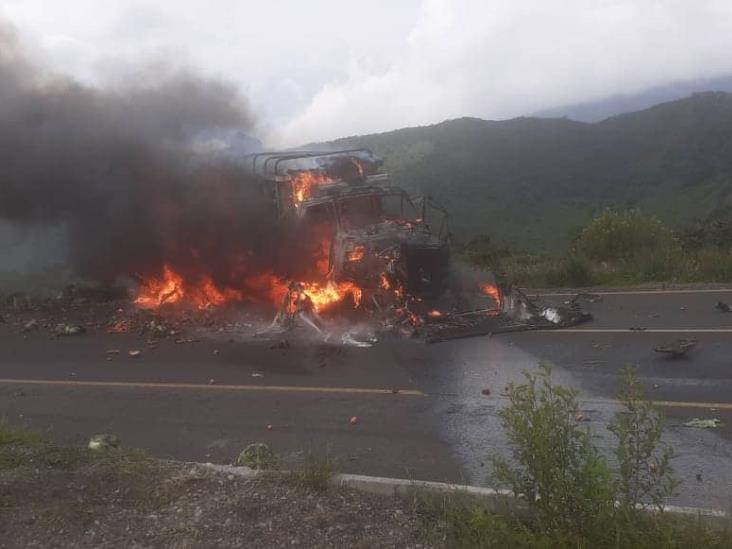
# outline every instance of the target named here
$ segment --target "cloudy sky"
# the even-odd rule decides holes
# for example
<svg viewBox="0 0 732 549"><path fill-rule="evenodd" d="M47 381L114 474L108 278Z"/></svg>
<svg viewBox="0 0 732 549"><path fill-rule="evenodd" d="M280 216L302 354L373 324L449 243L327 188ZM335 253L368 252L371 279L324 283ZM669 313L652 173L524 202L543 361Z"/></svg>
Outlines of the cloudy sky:
<svg viewBox="0 0 732 549"><path fill-rule="evenodd" d="M669 82L732 74L732 1L726 0L176 0L0 0L0 16L15 24L23 42L37 61L94 85L157 64L191 67L202 73L235 83L255 108L260 122L260 136L273 145L286 145L436 122L459 116L505 118L620 93L633 93Z"/></svg>

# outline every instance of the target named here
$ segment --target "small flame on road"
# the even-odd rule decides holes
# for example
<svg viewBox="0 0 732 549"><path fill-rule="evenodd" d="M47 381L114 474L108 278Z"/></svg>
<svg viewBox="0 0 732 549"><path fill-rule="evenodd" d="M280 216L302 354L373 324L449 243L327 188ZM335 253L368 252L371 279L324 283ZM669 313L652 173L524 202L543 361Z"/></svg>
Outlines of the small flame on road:
<svg viewBox="0 0 732 549"><path fill-rule="evenodd" d="M488 283L481 283L480 288L482 293L492 298L500 308L502 304L502 297L499 289L496 285Z"/></svg>

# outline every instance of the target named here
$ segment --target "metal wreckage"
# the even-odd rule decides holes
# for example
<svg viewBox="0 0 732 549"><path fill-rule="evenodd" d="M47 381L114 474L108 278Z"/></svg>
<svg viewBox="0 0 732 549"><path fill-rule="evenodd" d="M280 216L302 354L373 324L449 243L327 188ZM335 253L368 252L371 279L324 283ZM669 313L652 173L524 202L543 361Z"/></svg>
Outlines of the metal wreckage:
<svg viewBox="0 0 732 549"><path fill-rule="evenodd" d="M382 331L404 333L432 342L510 331L566 327L590 320L592 315L582 311L576 300L563 307L544 307L533 301L519 289L486 282L469 285L451 262L447 211L429 197L410 198L406 191L391 182L389 175L382 170L383 161L366 148L334 151L296 151L252 154L245 161L283 224L291 227L287 254L301 254L304 269L290 279L270 331L285 332L303 324L322 334L326 329L320 312L332 313L332 302L341 303L339 310L375 321Z"/></svg>

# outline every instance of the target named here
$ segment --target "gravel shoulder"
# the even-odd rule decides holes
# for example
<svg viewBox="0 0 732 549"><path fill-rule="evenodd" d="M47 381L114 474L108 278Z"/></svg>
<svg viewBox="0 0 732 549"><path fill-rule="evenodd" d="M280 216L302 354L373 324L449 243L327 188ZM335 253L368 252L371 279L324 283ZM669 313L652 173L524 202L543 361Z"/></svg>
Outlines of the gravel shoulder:
<svg viewBox="0 0 732 549"><path fill-rule="evenodd" d="M0 547L264 547L426 547L421 540L419 515L413 502L399 498L370 495L331 487L325 488L284 477L248 479L195 464L155 460L135 451L114 450L98 453L83 449L59 447L24 434L7 436L9 431L0 429Z"/></svg>

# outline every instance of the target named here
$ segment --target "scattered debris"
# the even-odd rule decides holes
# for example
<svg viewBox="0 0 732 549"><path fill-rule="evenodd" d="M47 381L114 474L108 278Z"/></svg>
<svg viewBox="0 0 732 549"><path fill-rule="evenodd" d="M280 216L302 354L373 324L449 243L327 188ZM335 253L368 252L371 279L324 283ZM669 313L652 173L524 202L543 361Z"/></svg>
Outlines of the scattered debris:
<svg viewBox="0 0 732 549"><path fill-rule="evenodd" d="M591 303L596 303L601 302L603 299L602 295L589 293L580 292L575 295L570 302L571 303L575 302L581 299L583 299Z"/></svg>
<svg viewBox="0 0 732 549"><path fill-rule="evenodd" d="M732 312L732 309L729 304L726 303L721 301L717 301L715 305L715 309L719 310L721 312L727 313Z"/></svg>
<svg viewBox="0 0 732 549"><path fill-rule="evenodd" d="M33 319L26 322L23 327L23 331L27 333L35 330L38 329L38 324L37 320Z"/></svg>
<svg viewBox="0 0 732 549"><path fill-rule="evenodd" d="M95 451L106 451L112 449L118 449L121 445L121 441L116 435L110 434L98 434L91 437L88 444L88 448Z"/></svg>
<svg viewBox="0 0 732 549"><path fill-rule="evenodd" d="M290 348L290 343L286 340L283 339L275 343L270 346L270 349L286 349Z"/></svg>
<svg viewBox="0 0 732 549"><path fill-rule="evenodd" d="M175 331L170 329L167 325L159 321L151 320L144 328L143 332L151 337L161 338L166 337L170 335L175 335Z"/></svg>
<svg viewBox="0 0 732 549"><path fill-rule="evenodd" d="M214 349L212 352L213 355L215 356L219 355L219 349Z"/></svg>
<svg viewBox="0 0 732 549"><path fill-rule="evenodd" d="M272 431L273 427L273 425L271 424L267 424L266 428L268 431Z"/></svg>
<svg viewBox="0 0 732 549"><path fill-rule="evenodd" d="M373 346L373 342L365 341L355 338L352 332L347 332L342 335L341 341L344 345L348 345L356 347L365 348Z"/></svg>
<svg viewBox="0 0 732 549"><path fill-rule="evenodd" d="M721 420L717 419L718 418L708 419L695 418L687 422L683 423L683 426L695 428L700 428L705 429L712 428L716 428L721 426Z"/></svg>
<svg viewBox="0 0 732 549"><path fill-rule="evenodd" d="M589 421L589 418L583 413L579 411L577 411L575 415L575 420L576 422L580 422Z"/></svg>
<svg viewBox="0 0 732 549"><path fill-rule="evenodd" d="M216 383L216 382L214 378L210 378L208 383L210 384L208 385L212 385Z"/></svg>
<svg viewBox="0 0 732 549"><path fill-rule="evenodd" d="M32 310L33 304L30 296L22 292L17 292L9 295L6 299L6 304L16 311L23 311Z"/></svg>
<svg viewBox="0 0 732 549"><path fill-rule="evenodd" d="M358 416L352 416L350 419L350 423L351 425L355 425L359 423L359 421L360 421Z"/></svg>
<svg viewBox="0 0 732 549"><path fill-rule="evenodd" d="M486 388L481 391L481 393L482 395L489 396L491 393L490 389Z"/></svg>
<svg viewBox="0 0 732 549"><path fill-rule="evenodd" d="M695 476L695 477L698 482L702 482L703 480L702 475L699 473L698 472Z"/></svg>
<svg viewBox="0 0 732 549"><path fill-rule="evenodd" d="M128 352L128 356L133 357L133 358L138 357L142 355L142 351L140 350L131 350L129 351Z"/></svg>
<svg viewBox="0 0 732 549"><path fill-rule="evenodd" d="M692 338L679 338L668 344L664 345L659 345L654 348L654 352L667 354L674 358L678 358L683 357L686 353L697 345L697 340Z"/></svg>
<svg viewBox="0 0 732 549"><path fill-rule="evenodd" d="M273 469L277 467L277 460L275 454L267 444L263 443L252 443L245 448L238 456L234 463L235 466L242 466L249 467L253 469Z"/></svg>
<svg viewBox="0 0 732 549"><path fill-rule="evenodd" d="M107 330L107 333L112 334L117 334L126 333L130 331L131 327L131 320L123 319L113 322Z"/></svg>
<svg viewBox="0 0 732 549"><path fill-rule="evenodd" d="M252 372L251 377L257 377L255 378L264 377L263 374L259 373L253 373Z"/></svg>
<svg viewBox="0 0 732 549"><path fill-rule="evenodd" d="M647 329L647 327L638 326L634 326L629 328L630 331L646 331Z"/></svg>
<svg viewBox="0 0 732 549"><path fill-rule="evenodd" d="M55 329L54 332L56 336L74 336L81 335L86 333L86 328L82 326L75 324L58 324Z"/></svg>
<svg viewBox="0 0 732 549"><path fill-rule="evenodd" d="M175 344L184 344L197 343L201 341L197 339L187 338L180 338L175 340Z"/></svg>

